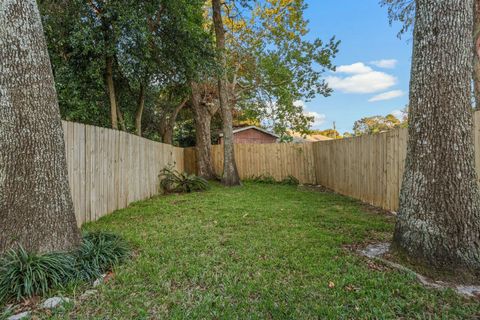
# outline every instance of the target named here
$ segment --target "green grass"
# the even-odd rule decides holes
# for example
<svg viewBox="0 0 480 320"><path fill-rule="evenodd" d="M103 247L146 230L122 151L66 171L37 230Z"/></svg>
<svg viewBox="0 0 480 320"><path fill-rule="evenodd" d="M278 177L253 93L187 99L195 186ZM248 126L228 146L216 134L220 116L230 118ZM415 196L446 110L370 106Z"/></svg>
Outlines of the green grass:
<svg viewBox="0 0 480 320"><path fill-rule="evenodd" d="M133 205L85 226L86 230L102 230L118 233L132 244L136 250L135 257L117 268L115 280L100 287L98 296L54 314L52 318L99 319L367 319L427 318L452 319L473 318L480 313L480 303L459 297L452 290L438 291L425 289L410 276L387 268L378 268L347 248L352 245L389 239L393 229L393 218L365 211L363 206L352 200L338 195L297 189L293 186L271 185L246 183L243 187L226 189L216 185L207 192L159 197Z"/></svg>

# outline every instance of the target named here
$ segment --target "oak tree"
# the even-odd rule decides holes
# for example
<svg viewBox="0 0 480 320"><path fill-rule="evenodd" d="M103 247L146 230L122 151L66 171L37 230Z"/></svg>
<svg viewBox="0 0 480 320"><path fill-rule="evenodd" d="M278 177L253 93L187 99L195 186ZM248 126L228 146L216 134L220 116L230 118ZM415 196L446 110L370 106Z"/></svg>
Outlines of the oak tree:
<svg viewBox="0 0 480 320"><path fill-rule="evenodd" d="M471 38L474 21L474 0L417 0L413 41L413 51L410 90L408 129L409 135L405 168L400 197L400 204L394 236L394 245L411 256L438 268L454 270L462 269L475 273L480 273L480 196L475 168L473 141L471 97L470 90L471 84L473 55Z"/></svg>
<svg viewBox="0 0 480 320"><path fill-rule="evenodd" d="M0 253L12 248L22 246L29 251L44 252L71 250L79 244L80 235L76 222L67 175L67 168L63 133L53 76L39 12L35 0L3 0L0 6L0 192Z"/></svg>

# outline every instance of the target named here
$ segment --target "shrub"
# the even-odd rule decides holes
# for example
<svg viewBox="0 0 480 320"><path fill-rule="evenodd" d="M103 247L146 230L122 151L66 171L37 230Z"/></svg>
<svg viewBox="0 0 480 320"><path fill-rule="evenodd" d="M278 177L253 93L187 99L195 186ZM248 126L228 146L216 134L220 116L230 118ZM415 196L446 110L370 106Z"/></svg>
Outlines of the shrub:
<svg viewBox="0 0 480 320"><path fill-rule="evenodd" d="M279 182L279 181L275 180L275 178L270 175L266 174L268 175L262 175L255 177L250 178L248 181L253 181L251 182L266 184L272 184L293 185L297 185L299 184L299 180L295 177L291 175L290 175Z"/></svg>
<svg viewBox="0 0 480 320"><path fill-rule="evenodd" d="M189 193L195 191L203 191L208 189L209 187L208 181L201 177L194 175L190 175L186 173L181 173L174 169L170 167L166 167L161 171L160 176L161 180L160 185L163 191L167 193Z"/></svg>
<svg viewBox="0 0 480 320"><path fill-rule="evenodd" d="M66 253L57 253L39 254L27 252L24 248L21 247L17 250L10 250L0 258L0 304L8 300L14 299L18 300L36 295L45 295L51 287L62 287L68 283L75 275L75 262L72 256Z"/></svg>
<svg viewBox="0 0 480 320"><path fill-rule="evenodd" d="M281 184L286 185L291 185L295 186L299 185L300 182L299 181L297 178L291 175L289 175L280 182Z"/></svg>
<svg viewBox="0 0 480 320"><path fill-rule="evenodd" d="M253 177L250 179L249 180L256 183L271 184L276 184L277 182L271 175L265 174L267 175L262 175L254 177Z"/></svg>
<svg viewBox="0 0 480 320"><path fill-rule="evenodd" d="M83 233L83 240L80 246L76 251L68 253L48 253L44 254L30 253L21 247L16 250L11 250L0 257L0 305L14 299L19 300L37 295L45 295L51 289L64 287L70 283L80 280L89 281L96 279L115 265L124 261L129 256L129 248L126 242L115 234L100 232Z"/></svg>
<svg viewBox="0 0 480 320"><path fill-rule="evenodd" d="M80 247L75 253L77 274L77 278L80 280L91 281L96 279L115 265L124 261L129 256L129 248L126 242L120 237L114 234L102 232L88 232L83 234L83 241Z"/></svg>

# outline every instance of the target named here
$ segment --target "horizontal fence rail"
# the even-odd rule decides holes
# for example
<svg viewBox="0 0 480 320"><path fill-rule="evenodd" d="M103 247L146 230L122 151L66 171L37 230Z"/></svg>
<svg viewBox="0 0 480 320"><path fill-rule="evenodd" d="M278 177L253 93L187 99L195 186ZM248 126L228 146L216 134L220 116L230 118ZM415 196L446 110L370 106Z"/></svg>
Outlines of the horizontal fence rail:
<svg viewBox="0 0 480 320"><path fill-rule="evenodd" d="M125 208L132 202L148 198L158 193L159 183L158 176L162 168L173 163L178 171L184 171L183 149L153 141L120 131L76 123L63 121L63 125L70 186L78 225L95 220L118 209Z"/></svg>

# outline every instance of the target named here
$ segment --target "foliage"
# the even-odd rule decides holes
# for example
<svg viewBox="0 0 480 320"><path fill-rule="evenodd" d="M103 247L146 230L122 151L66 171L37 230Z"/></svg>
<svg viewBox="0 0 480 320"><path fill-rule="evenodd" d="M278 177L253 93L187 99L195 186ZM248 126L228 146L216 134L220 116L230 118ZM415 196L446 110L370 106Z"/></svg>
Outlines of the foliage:
<svg viewBox="0 0 480 320"><path fill-rule="evenodd" d="M353 129L354 131L354 135L358 136L366 134L373 134L388 131L397 128L402 127L406 127L407 123L406 119L400 120L393 115L390 114L384 117L380 116L365 117L359 120L355 121Z"/></svg>
<svg viewBox="0 0 480 320"><path fill-rule="evenodd" d="M91 281L96 279L115 265L122 263L129 255L130 249L126 242L116 234L104 232L88 232L83 234L83 241L79 249L75 252L76 268L76 275L79 280Z"/></svg>
<svg viewBox="0 0 480 320"><path fill-rule="evenodd" d="M145 104L144 117L148 125L147 136L156 140L161 125L157 115L159 110L164 114L169 112L169 105L181 99L185 93L178 89L187 87L190 79L196 77L198 73L211 68L214 55L211 49L211 36L203 29L202 0L156 0L145 2L129 0L108 1L104 0L92 1L74 0L70 1L40 0L39 4L53 68L61 112L64 119L102 126L110 126L109 101L105 85L106 57L113 57L113 76L122 123L127 131L134 131L137 107L142 84L145 88ZM164 97L169 95L168 91L174 92L175 98L165 103Z"/></svg>
<svg viewBox="0 0 480 320"><path fill-rule="evenodd" d="M415 18L415 0L381 0L380 3L381 6L386 6L388 10L388 15L390 24L393 24L393 22L398 22L402 24L402 27L398 34L399 39L403 34L409 33L413 29Z"/></svg>
<svg viewBox="0 0 480 320"><path fill-rule="evenodd" d="M299 180L295 177L291 175L289 175L281 181L280 184L286 185L290 185L295 186L300 184Z"/></svg>
<svg viewBox="0 0 480 320"><path fill-rule="evenodd" d="M318 95L328 96L331 92L322 76L325 71L334 70L333 59L337 53L339 42L333 37L326 42L316 38L307 41L308 29L308 21L303 17L307 6L303 0L286 0L244 1L228 0L226 4L224 24L227 31L227 54L229 86L231 98L235 103L235 108L247 113L267 126L280 136L288 135L288 130L304 133L309 129L314 119L305 113L303 102L307 101Z"/></svg>
<svg viewBox="0 0 480 320"><path fill-rule="evenodd" d="M287 177L280 181L278 181L273 177L271 175L265 174L266 175L255 176L257 177L252 177L246 180L247 182L251 182L263 184L274 184L291 185L295 185L293 186L299 185L299 180L295 177L291 175L288 175Z"/></svg>
<svg viewBox="0 0 480 320"><path fill-rule="evenodd" d="M342 135L335 129L327 129L325 130L312 130L312 133L317 134L318 134L334 139L342 138Z"/></svg>
<svg viewBox="0 0 480 320"><path fill-rule="evenodd" d="M264 318L283 319L474 319L480 312L479 301L458 296L451 290L436 290L422 287L414 277L360 257L356 251L362 244L390 241L394 226L394 217L368 211L365 206L349 198L335 194L288 186L250 183L244 183L244 187L225 189L214 183L209 193L194 193L156 198L140 202L88 225L87 229L106 230L117 233L138 247L138 257L117 271L115 285L102 288L95 299L89 299L76 306L68 306L53 317L49 315L45 319L132 319L145 318L172 319L176 318L209 319L214 315L222 319Z"/></svg>
<svg viewBox="0 0 480 320"><path fill-rule="evenodd" d="M209 187L208 181L201 177L191 174L185 173L181 173L171 167L168 166L161 170L160 177L160 185L163 191L167 193L188 193L198 191L203 191L208 189Z"/></svg>
<svg viewBox="0 0 480 320"><path fill-rule="evenodd" d="M275 184L277 183L276 179L272 176L268 174L264 174L264 175L255 176L245 180L248 182L260 183L265 184Z"/></svg>
<svg viewBox="0 0 480 320"><path fill-rule="evenodd" d="M84 233L82 243L76 251L70 252L47 253L41 254L28 252L21 247L16 250L11 250L0 257L0 305L13 299L17 301L37 295L45 295L52 289L62 288L77 281L92 281L114 266L124 261L129 254L129 247L123 239L115 234L103 232Z"/></svg>
<svg viewBox="0 0 480 320"><path fill-rule="evenodd" d="M16 250L10 250L0 258L0 305L5 302L11 299L19 300L36 295L45 295L51 288L64 286L75 276L75 261L71 255L63 253L52 253L42 254L30 253L21 247Z"/></svg>

